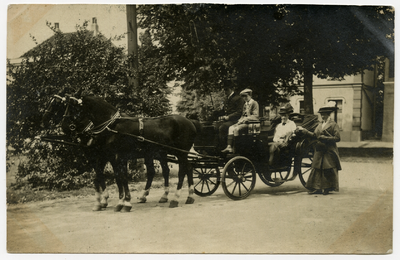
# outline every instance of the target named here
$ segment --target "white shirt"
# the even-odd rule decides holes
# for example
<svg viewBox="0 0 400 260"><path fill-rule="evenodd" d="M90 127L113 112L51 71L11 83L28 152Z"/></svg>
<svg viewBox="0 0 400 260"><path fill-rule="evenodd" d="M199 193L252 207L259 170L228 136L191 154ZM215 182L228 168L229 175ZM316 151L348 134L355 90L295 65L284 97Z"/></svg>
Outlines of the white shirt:
<svg viewBox="0 0 400 260"><path fill-rule="evenodd" d="M293 133L296 129L296 125L293 121L289 120L287 120L286 124L281 123L277 125L276 129L275 130L275 134L273 140L273 142L283 142L286 136Z"/></svg>
<svg viewBox="0 0 400 260"><path fill-rule="evenodd" d="M322 122L322 128L323 130L325 126L331 119L329 116L327 120Z"/></svg>

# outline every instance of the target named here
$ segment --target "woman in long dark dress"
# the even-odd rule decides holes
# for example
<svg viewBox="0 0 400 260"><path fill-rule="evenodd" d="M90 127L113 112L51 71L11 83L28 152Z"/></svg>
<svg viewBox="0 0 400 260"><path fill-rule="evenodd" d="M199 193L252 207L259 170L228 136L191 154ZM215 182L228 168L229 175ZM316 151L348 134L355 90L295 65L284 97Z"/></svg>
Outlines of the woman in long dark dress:
<svg viewBox="0 0 400 260"><path fill-rule="evenodd" d="M301 127L300 131L304 134L308 135L317 139L318 141L315 147L314 155L312 165L311 164L312 169L306 185L309 190L309 194L319 194L328 195L330 191L339 191L339 182L338 171L341 170L341 166L338 149L335 143L340 141L339 127L334 120L330 117L331 113L337 109L334 103L329 102L327 106L321 107L318 113L320 113L322 120L313 133Z"/></svg>

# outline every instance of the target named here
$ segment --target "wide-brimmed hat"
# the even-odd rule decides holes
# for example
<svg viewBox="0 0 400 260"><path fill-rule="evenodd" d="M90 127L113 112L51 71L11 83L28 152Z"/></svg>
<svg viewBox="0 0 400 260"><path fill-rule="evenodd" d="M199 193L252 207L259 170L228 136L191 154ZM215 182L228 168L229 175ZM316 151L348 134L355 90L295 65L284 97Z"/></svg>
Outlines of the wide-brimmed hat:
<svg viewBox="0 0 400 260"><path fill-rule="evenodd" d="M320 108L318 112L319 113L329 113L329 114L338 109L337 105L336 107L336 102L332 101L329 102L325 105Z"/></svg>
<svg viewBox="0 0 400 260"><path fill-rule="evenodd" d="M287 103L285 104L279 108L279 112L277 113L282 114L289 114L293 112L293 108L290 103Z"/></svg>
<svg viewBox="0 0 400 260"><path fill-rule="evenodd" d="M247 88L247 89L242 90L240 93L241 97L243 95L251 95L252 91L252 90Z"/></svg>

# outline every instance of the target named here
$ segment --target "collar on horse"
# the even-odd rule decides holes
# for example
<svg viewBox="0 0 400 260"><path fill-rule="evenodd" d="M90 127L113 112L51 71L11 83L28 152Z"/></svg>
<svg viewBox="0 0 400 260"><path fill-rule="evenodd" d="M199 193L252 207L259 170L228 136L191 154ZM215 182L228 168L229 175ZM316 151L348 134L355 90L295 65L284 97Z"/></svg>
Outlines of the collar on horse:
<svg viewBox="0 0 400 260"><path fill-rule="evenodd" d="M120 112L118 110L110 119L97 126L94 126L93 122L91 120L89 123L82 132L83 133L87 133L91 135L96 135L102 133L104 130L109 129L109 126L114 123L117 119L121 118Z"/></svg>
<svg viewBox="0 0 400 260"><path fill-rule="evenodd" d="M89 123L82 132L83 133L87 133L91 135L96 135L101 133L106 130L106 129L110 131L110 130L109 126L113 124L116 120L121 119L122 119L121 115L119 111L117 111L110 119L103 123L98 126L94 126L94 124L91 120ZM139 135L142 136L144 132L144 125L143 118L138 118L139 128Z"/></svg>

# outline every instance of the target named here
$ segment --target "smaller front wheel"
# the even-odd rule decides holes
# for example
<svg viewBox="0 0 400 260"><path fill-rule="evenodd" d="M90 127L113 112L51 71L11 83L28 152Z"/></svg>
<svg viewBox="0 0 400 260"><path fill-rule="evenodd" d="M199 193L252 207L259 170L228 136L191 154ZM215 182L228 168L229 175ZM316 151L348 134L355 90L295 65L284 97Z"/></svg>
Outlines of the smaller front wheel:
<svg viewBox="0 0 400 260"><path fill-rule="evenodd" d="M196 168L193 170L194 184L194 191L196 195L203 197L212 195L218 188L220 184L220 172L218 167L214 167L216 168Z"/></svg>
<svg viewBox="0 0 400 260"><path fill-rule="evenodd" d="M222 186L225 193L228 197L234 200L239 200L244 199L248 197L255 186L256 180L256 172L255 168L253 164L250 160L245 157L241 156L236 156L228 161L225 166L222 173Z"/></svg>

